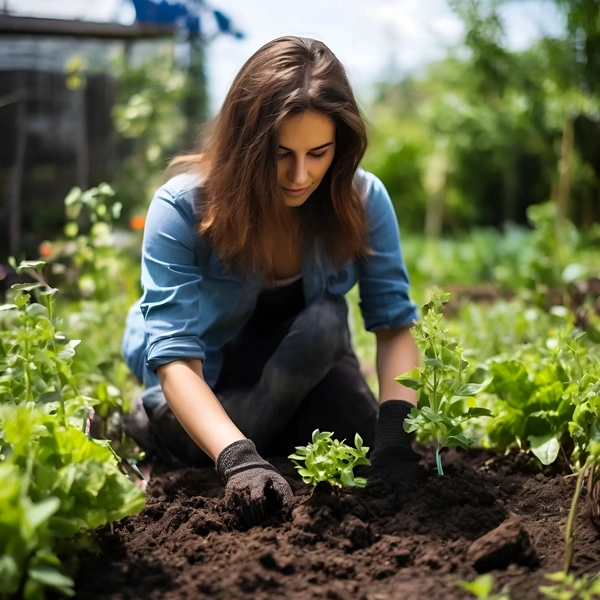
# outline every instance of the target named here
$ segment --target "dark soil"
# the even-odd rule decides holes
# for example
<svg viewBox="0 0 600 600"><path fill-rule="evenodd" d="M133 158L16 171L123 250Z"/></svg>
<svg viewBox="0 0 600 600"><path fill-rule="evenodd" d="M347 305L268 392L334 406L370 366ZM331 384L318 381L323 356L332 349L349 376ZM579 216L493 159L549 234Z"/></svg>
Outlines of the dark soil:
<svg viewBox="0 0 600 600"><path fill-rule="evenodd" d="M99 532L102 556L83 559L76 583L77 599L237 599L314 599L347 600L430 599L447 600L471 598L452 583L458 579L471 580L486 571L494 575L497 589L508 583L513 600L541 599L537 588L544 583L544 574L562 569L564 554L564 527L575 485L575 477L528 472L524 454L495 458L483 452L450 452L444 456L446 476L440 477L431 472L423 482L393 490L381 485L363 490L342 491L339 496L319 487L313 492L299 481L287 461L272 459L289 480L295 492L295 507L289 521L272 521L246 531L237 528L234 516L223 511L218 497L222 489L212 469L190 469L174 471L153 478L147 489L147 505L140 515L129 517ZM584 497L577 522L573 571L579 574L600 572L600 536L586 515Z"/></svg>

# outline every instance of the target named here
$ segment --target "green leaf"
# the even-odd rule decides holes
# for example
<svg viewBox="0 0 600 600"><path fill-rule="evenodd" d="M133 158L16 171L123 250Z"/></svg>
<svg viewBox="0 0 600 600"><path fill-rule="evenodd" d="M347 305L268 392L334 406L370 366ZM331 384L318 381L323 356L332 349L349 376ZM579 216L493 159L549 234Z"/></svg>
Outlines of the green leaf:
<svg viewBox="0 0 600 600"><path fill-rule="evenodd" d="M81 530L86 528L87 526L86 522L78 517L72 516L68 517L58 516L55 515L50 518L48 526L49 530L57 537L72 537Z"/></svg>
<svg viewBox="0 0 600 600"><path fill-rule="evenodd" d="M411 389L418 390L424 386L420 380L410 377L401 376L394 379L406 387Z"/></svg>
<svg viewBox="0 0 600 600"><path fill-rule="evenodd" d="M36 282L34 283L24 283L12 284L11 289L22 291L30 291L41 288L45 287L42 283Z"/></svg>
<svg viewBox="0 0 600 600"><path fill-rule="evenodd" d="M459 447L467 451L471 445L472 445L473 441L462 434L458 434L454 435L448 437L446 444L446 446L451 447Z"/></svg>
<svg viewBox="0 0 600 600"><path fill-rule="evenodd" d="M74 583L72 579L62 574L57 569L50 566L37 566L39 567L30 568L28 574L31 579L49 587L51 587L57 590L61 593L70 597L74 596L75 593L73 589Z"/></svg>
<svg viewBox="0 0 600 600"><path fill-rule="evenodd" d="M435 412L429 407L426 406L421 409L421 414L428 420L434 422L444 422L444 415Z"/></svg>
<svg viewBox="0 0 600 600"><path fill-rule="evenodd" d="M544 575L546 579L557 582L564 582L568 576L568 575L563 572L564 571L558 571L560 572L548 573Z"/></svg>
<svg viewBox="0 0 600 600"><path fill-rule="evenodd" d="M77 187L73 187L70 191L66 197L64 201L65 206L69 206L75 203L81 198L82 192L81 188Z"/></svg>
<svg viewBox="0 0 600 600"><path fill-rule="evenodd" d="M463 589L471 593L478 598L484 599L492 593L494 582L493 576L489 574L485 574L478 577L471 582L461 581L456 583Z"/></svg>
<svg viewBox="0 0 600 600"><path fill-rule="evenodd" d="M560 443L553 433L543 436L535 436L531 435L527 438L530 443L532 453L545 465L551 465L556 459L560 449Z"/></svg>
<svg viewBox="0 0 600 600"><path fill-rule="evenodd" d="M425 355L423 359L425 364L426 365L430 367L442 367L443 365L442 361L438 358L429 358Z"/></svg>
<svg viewBox="0 0 600 600"><path fill-rule="evenodd" d="M287 458L291 460L304 460L306 457L305 453L304 455L303 455L296 453L288 456Z"/></svg>
<svg viewBox="0 0 600 600"><path fill-rule="evenodd" d="M42 270L46 263L45 261L37 260L31 260L27 261L21 261L16 270L20 273L25 269L31 268L35 269L38 273Z"/></svg>
<svg viewBox="0 0 600 600"><path fill-rule="evenodd" d="M27 512L27 516L33 528L37 529L40 525L48 520L60 507L60 500L55 497L49 497L31 506Z"/></svg>
<svg viewBox="0 0 600 600"><path fill-rule="evenodd" d="M61 352L58 353L58 357L63 360L67 360L73 358L75 355L75 349L81 342L81 340L71 340L64 348Z"/></svg>
<svg viewBox="0 0 600 600"><path fill-rule="evenodd" d="M15 594L19 588L20 580L20 573L18 564L13 557L7 554L0 555L0 581L2 592L6 594Z"/></svg>
<svg viewBox="0 0 600 600"><path fill-rule="evenodd" d="M459 390L455 392L455 395L463 397L468 396L473 396L479 393L489 385L489 381L481 384L471 383L463 385Z"/></svg>
<svg viewBox="0 0 600 600"><path fill-rule="evenodd" d="M483 417L481 416L491 417L494 415L489 409L478 407L469 408L465 416L470 419L470 418Z"/></svg>

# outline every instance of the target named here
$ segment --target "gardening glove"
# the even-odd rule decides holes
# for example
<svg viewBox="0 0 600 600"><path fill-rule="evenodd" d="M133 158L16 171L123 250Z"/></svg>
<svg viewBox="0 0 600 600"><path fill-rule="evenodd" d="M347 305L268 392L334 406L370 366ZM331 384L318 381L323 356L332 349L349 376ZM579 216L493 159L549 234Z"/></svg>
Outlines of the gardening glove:
<svg viewBox="0 0 600 600"><path fill-rule="evenodd" d="M409 414L414 405L404 400L390 400L384 402L380 405L378 418L376 424L373 449L369 457L371 465L366 477L379 478L394 484L416 481L422 473L422 469L419 464L419 455L414 452L411 445L411 437L404 429L404 420Z"/></svg>
<svg viewBox="0 0 600 600"><path fill-rule="evenodd" d="M216 468L218 473L225 485L224 501L226 508L237 514L245 525L251 527L278 513L287 516L291 510L293 495L291 488L287 482L275 468L258 454L254 442L248 439L243 439L232 443L223 450L216 459Z"/></svg>

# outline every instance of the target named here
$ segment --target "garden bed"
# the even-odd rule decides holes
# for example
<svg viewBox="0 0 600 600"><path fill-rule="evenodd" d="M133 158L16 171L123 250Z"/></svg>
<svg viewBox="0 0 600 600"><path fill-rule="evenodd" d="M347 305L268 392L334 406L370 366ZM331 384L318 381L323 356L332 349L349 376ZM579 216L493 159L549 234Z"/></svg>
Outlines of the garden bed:
<svg viewBox="0 0 600 600"><path fill-rule="evenodd" d="M363 599L368 600L438 598L448 600L473 597L452 584L457 580L473 580L481 571L493 573L497 589L508 583L513 600L540 598L538 587L547 583L543 574L562 570L564 558L564 528L575 486L575 477L564 477L547 468L545 474L529 472L525 453L495 458L482 451L451 451L444 455L447 476L434 475L432 460L424 482L395 489L379 484L363 490L355 489L332 495L328 487L313 492L297 478L288 460L272 460L289 479L296 496L291 520L285 522L273 521L247 531L237 529L234 517L222 510L218 497L222 489L212 469L172 471L153 477L147 489L147 505L142 512L100 530L101 557L83 558L76 582L77 599L153 599L208 598ZM573 573L594 573L600 572L600 536L586 515L583 501L576 527Z"/></svg>

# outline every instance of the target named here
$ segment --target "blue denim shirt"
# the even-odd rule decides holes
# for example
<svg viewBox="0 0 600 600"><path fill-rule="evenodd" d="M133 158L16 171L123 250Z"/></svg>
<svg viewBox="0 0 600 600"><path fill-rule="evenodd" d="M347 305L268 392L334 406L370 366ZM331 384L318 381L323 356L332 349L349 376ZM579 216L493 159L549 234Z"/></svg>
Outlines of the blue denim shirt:
<svg viewBox="0 0 600 600"><path fill-rule="evenodd" d="M142 249L142 274L143 296L129 310L123 341L123 353L132 373L148 387L159 384L155 371L158 366L179 359L199 359L203 361L203 374L208 385L214 387L221 369L223 356L222 349L241 329L252 314L259 294L264 289L264 279L261 275L241 276L233 273L222 264L213 250L195 231L198 219L195 200L195 189L200 182L192 175L179 175L170 180L157 191L148 209ZM358 281L360 293L360 306L366 330L377 332L407 325L417 318L416 308L409 296L409 280L402 256L397 219L388 193L381 181L373 174L360 170L366 184L365 209L369 224L369 237L373 255L352 261L340 268L331 265L322 249L304 254L302 269L305 304L310 305L326 292L343 297Z"/></svg>

